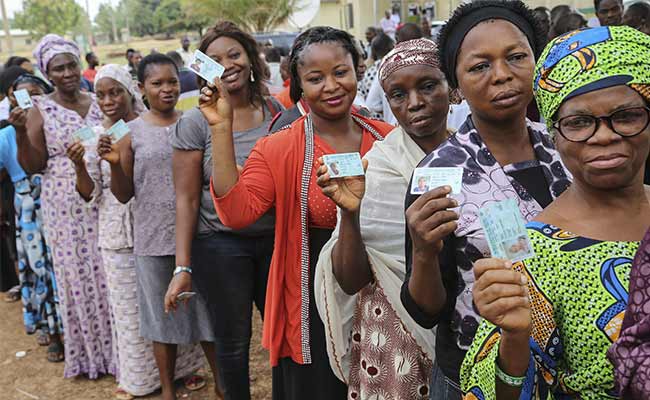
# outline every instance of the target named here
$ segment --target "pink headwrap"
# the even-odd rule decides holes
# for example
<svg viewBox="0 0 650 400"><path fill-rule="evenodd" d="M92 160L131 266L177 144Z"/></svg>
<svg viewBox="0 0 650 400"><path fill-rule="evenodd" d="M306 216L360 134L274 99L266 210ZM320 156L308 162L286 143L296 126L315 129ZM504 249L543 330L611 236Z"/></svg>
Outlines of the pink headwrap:
<svg viewBox="0 0 650 400"><path fill-rule="evenodd" d="M48 34L42 38L34 50L33 54L38 64L40 71L45 74L47 73L47 68L48 64L52 58L59 54L66 53L72 54L74 56L78 59L80 58L80 52L76 43L69 41L58 35L54 34Z"/></svg>
<svg viewBox="0 0 650 400"><path fill-rule="evenodd" d="M437 51L437 47L435 43L428 39L413 39L415 40L406 41L398 43L384 58L379 69L379 78L381 84L394 72L405 67L415 65L428 65L436 68L440 68Z"/></svg>

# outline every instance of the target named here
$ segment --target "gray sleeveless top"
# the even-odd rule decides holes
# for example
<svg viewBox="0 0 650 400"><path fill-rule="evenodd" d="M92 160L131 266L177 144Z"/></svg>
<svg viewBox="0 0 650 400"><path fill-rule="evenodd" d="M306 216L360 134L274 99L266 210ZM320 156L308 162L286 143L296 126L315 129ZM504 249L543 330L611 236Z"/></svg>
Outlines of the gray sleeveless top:
<svg viewBox="0 0 650 400"><path fill-rule="evenodd" d="M133 182L134 186L134 253L139 256L164 256L175 255L175 195L172 174L172 147L170 141L170 136L174 125L163 127L151 125L140 117L128 123L130 129L134 156Z"/></svg>

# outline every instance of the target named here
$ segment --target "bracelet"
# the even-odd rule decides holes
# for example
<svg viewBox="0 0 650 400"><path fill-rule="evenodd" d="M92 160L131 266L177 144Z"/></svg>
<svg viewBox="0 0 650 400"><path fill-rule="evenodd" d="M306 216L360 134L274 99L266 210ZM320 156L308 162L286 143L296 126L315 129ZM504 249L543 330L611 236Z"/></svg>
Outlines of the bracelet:
<svg viewBox="0 0 650 400"><path fill-rule="evenodd" d="M502 382L507 385L511 387L522 387L525 381L526 377L525 375L520 377L514 377L503 372L495 360L495 373L497 378Z"/></svg>
<svg viewBox="0 0 650 400"><path fill-rule="evenodd" d="M176 266L176 267L173 272L173 276L175 276L180 273L182 272L186 272L190 274L191 276L192 272L192 268L187 266Z"/></svg>

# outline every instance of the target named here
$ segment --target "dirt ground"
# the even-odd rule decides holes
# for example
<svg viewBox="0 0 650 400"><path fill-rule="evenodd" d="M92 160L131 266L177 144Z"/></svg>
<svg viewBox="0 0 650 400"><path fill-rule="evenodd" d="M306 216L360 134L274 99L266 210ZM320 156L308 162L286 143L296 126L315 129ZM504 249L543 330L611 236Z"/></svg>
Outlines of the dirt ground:
<svg viewBox="0 0 650 400"><path fill-rule="evenodd" d="M109 400L114 398L113 394L116 386L113 377L107 376L93 382L85 378L63 379L63 363L49 363L46 359L46 348L37 345L35 336L25 335L22 323L20 302L8 303L3 302L4 295L0 295L0 400ZM256 314L254 325L253 340L250 359L252 398L256 400L271 400L271 375L267 352L261 348L261 322ZM213 382L206 363L206 368L203 374L209 382L209 387L189 394L183 388L179 389L179 400L210 400L214 398L212 388ZM27 351L25 358L16 358L17 351ZM141 399L153 400L162 398L158 395L154 394Z"/></svg>

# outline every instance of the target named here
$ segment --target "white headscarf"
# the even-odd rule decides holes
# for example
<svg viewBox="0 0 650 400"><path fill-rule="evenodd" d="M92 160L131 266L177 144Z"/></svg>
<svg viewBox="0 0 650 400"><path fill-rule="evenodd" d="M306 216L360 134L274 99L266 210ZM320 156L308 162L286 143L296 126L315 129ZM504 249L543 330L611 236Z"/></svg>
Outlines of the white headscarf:
<svg viewBox="0 0 650 400"><path fill-rule="evenodd" d="M121 66L116 64L107 64L99 69L94 80L95 90L96 91L98 82L103 78L110 78L121 84L135 100L135 106L134 110L136 114L140 114L146 110L141 98L141 94L138 88L136 81L132 79L130 73Z"/></svg>

